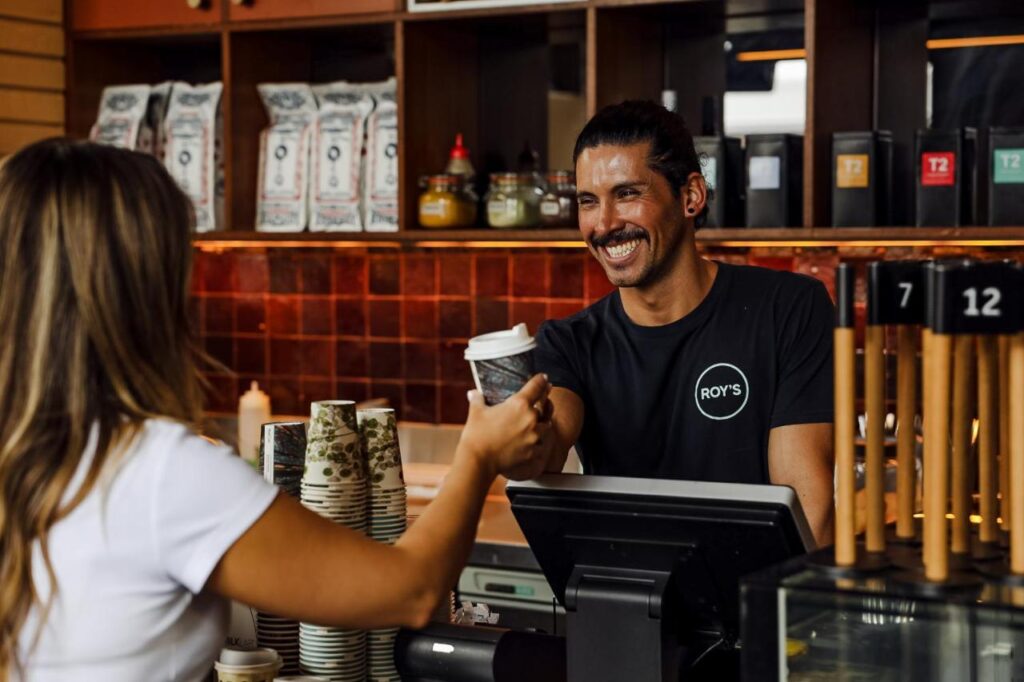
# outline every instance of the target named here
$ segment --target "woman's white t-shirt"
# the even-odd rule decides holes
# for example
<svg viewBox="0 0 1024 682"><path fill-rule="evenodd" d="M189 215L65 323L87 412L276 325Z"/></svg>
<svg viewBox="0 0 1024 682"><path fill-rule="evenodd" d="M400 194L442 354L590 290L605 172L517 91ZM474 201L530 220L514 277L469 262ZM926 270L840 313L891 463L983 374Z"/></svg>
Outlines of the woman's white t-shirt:
<svg viewBox="0 0 1024 682"><path fill-rule="evenodd" d="M149 419L133 445L111 465L80 505L51 529L48 546L57 582L57 593L33 651L29 651L39 623L39 610L34 610L19 637L28 682L91 680L107 682L193 681L203 679L224 642L228 624L228 601L203 589L206 581L226 551L266 510L278 491L226 447L212 445L176 422ZM43 597L50 591L38 542L34 554L33 578ZM91 445L68 492L78 489L92 458Z"/></svg>

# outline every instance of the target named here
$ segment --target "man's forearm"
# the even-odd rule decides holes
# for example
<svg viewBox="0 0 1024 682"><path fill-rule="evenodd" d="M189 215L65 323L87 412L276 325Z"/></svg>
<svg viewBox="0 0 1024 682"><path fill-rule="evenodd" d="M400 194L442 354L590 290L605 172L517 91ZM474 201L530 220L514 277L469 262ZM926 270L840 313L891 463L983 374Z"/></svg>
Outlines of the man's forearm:
<svg viewBox="0 0 1024 682"><path fill-rule="evenodd" d="M825 547L833 544L834 520L834 502L831 495L824 504L817 504L815 509L807 512L807 520L818 547Z"/></svg>

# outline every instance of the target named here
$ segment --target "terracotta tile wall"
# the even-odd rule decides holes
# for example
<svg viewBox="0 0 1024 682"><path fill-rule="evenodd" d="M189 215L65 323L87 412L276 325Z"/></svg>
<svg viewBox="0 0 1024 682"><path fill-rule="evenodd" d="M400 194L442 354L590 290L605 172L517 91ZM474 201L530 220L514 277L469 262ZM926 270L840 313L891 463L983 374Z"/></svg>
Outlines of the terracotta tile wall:
<svg viewBox="0 0 1024 682"><path fill-rule="evenodd" d="M606 279L584 251L433 250L402 252L390 250L248 249L195 253L193 312L206 351L229 370L208 372L212 388L207 406L214 411L234 411L239 394L255 379L271 394L275 414L304 414L310 401L329 398L364 399L384 396L398 409L403 420L460 423L466 418L465 393L473 383L462 353L469 336L505 328L512 322L526 322L533 331L543 320L570 315L611 291Z"/></svg>
<svg viewBox="0 0 1024 682"><path fill-rule="evenodd" d="M207 373L212 387L207 406L213 411L235 411L239 396L253 379L271 394L275 414L306 414L313 399L386 397L404 420L440 423L463 423L466 412L465 393L473 383L462 353L469 337L525 321L533 332L545 319L566 317L612 290L595 261L584 250L344 250L282 249L197 252L193 285L193 316L206 350L225 368ZM835 268L841 257L834 251L765 249L707 254L716 259L800 272L820 278L832 292ZM863 263L880 257L897 258L923 257L909 249L891 249L885 252L864 249L841 258ZM864 290L858 291L858 313L863 317Z"/></svg>

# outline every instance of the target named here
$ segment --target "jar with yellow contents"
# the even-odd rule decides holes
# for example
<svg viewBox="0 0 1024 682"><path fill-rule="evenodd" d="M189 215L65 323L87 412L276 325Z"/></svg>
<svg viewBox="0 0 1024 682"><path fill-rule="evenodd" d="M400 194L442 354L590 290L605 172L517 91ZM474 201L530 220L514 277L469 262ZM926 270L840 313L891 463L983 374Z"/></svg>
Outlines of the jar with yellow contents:
<svg viewBox="0 0 1024 682"><path fill-rule="evenodd" d="M419 199L419 222L422 227L440 229L469 227L474 225L477 215L477 208L474 196L465 188L465 179L459 174L446 174L429 175L426 179L427 187Z"/></svg>

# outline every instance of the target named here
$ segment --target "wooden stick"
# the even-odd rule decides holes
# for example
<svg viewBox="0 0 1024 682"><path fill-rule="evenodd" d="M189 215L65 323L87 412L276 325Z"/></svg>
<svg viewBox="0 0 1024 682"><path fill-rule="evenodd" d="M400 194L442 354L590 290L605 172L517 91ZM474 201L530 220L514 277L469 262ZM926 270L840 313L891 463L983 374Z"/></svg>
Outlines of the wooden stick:
<svg viewBox="0 0 1024 682"><path fill-rule="evenodd" d="M866 449L866 551L880 553L885 551L885 502L884 498L885 478L884 435L885 404L884 365L885 326L869 324L866 328L865 349L865 397L867 418Z"/></svg>
<svg viewBox="0 0 1024 682"><path fill-rule="evenodd" d="M851 328L835 328L834 333L834 385L836 484L836 522L835 557L838 566L853 566L856 562L855 487L855 391L856 387L855 366L855 331Z"/></svg>
<svg viewBox="0 0 1024 682"><path fill-rule="evenodd" d="M914 327L902 325L897 328L898 357L897 378L897 518L896 535L905 539L913 538L916 533L913 516L916 504L916 465L914 420L916 413L916 385L917 341Z"/></svg>
<svg viewBox="0 0 1024 682"><path fill-rule="evenodd" d="M1010 421L1009 382L1009 336L1001 335L998 340L999 356L999 419L1000 425L999 456L999 490L1000 504L999 511L1002 531L1009 531L1011 527L1010 503L1012 499L1009 470L1009 439Z"/></svg>
<svg viewBox="0 0 1024 682"><path fill-rule="evenodd" d="M1009 415L1024 415L1024 334L1019 333L1012 336L1009 343ZM1016 575L1024 575L1024 500L1020 494L1013 494L1010 501L1010 535L1010 558L1011 572ZM1017 418L1010 421L1009 430L1009 449L1010 489L1020 492L1024 487L1024 419Z"/></svg>
<svg viewBox="0 0 1024 682"><path fill-rule="evenodd" d="M978 336L978 402L979 424L978 448L979 506L981 519L979 530L979 539L985 543L994 543L998 541L997 505L998 471L997 459L999 430L998 394L999 390L997 340L991 336Z"/></svg>
<svg viewBox="0 0 1024 682"><path fill-rule="evenodd" d="M923 555L926 577L929 581L944 582L949 576L949 564L946 517L949 495L949 464L948 453L951 361L952 339L951 335L930 333L926 335L925 350L928 356L924 392L926 409L925 426L924 506L925 510Z"/></svg>
<svg viewBox="0 0 1024 682"><path fill-rule="evenodd" d="M974 338L969 335L957 335L954 340L952 443L951 479L952 513L951 552L962 555L970 553L970 517L972 488L970 458L973 411L971 386L973 377L973 350Z"/></svg>

